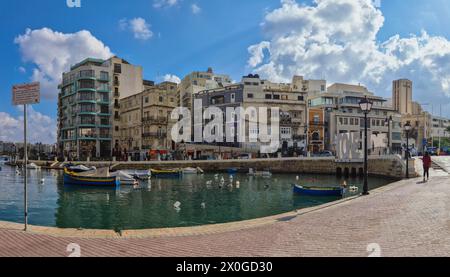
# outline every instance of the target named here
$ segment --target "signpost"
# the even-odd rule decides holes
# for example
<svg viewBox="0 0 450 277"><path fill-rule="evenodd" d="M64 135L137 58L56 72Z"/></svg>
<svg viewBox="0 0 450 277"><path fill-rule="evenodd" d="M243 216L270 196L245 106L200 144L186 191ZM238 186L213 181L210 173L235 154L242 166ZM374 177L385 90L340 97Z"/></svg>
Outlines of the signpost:
<svg viewBox="0 0 450 277"><path fill-rule="evenodd" d="M37 104L40 103L40 83L36 82L34 83L26 84L14 85L12 89L12 93L13 105L18 106L23 104L24 110L24 160L23 164L24 178L24 231L27 231L28 223L28 218L27 179L28 152L27 141L27 105Z"/></svg>

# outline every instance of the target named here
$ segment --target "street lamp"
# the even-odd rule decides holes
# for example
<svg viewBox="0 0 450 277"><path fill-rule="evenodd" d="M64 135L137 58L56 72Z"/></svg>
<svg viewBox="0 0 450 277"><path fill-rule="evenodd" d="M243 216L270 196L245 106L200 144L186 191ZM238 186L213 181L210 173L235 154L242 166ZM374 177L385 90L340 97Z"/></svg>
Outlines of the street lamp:
<svg viewBox="0 0 450 277"><path fill-rule="evenodd" d="M390 156L391 152L391 126L393 119L393 118L391 115L390 117L385 119L385 122L388 126L388 153Z"/></svg>
<svg viewBox="0 0 450 277"><path fill-rule="evenodd" d="M365 98L361 100L359 104L361 109L365 116L364 117L365 122L364 129L364 140L365 138L364 147L364 178L363 195L369 195L368 182L368 129L368 115L370 112L372 108L373 104L366 96Z"/></svg>
<svg viewBox="0 0 450 277"><path fill-rule="evenodd" d="M412 127L411 126L410 122L408 121L404 126L404 127L406 134L406 178L409 178L409 134Z"/></svg>

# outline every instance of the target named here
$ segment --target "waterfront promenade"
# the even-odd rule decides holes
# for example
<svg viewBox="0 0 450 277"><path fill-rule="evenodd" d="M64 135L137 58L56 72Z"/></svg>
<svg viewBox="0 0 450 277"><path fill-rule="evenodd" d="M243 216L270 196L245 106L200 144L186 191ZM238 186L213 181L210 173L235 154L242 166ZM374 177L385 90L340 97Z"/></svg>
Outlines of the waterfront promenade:
<svg viewBox="0 0 450 277"><path fill-rule="evenodd" d="M369 256L368 245L375 244L379 246L381 256L450 256L450 178L441 173L434 175L428 183L422 183L420 178L401 181L374 191L369 196L350 199L339 202L268 218L236 223L189 228L133 231L124 231L121 235L111 231L79 230L65 230L53 228L32 227L28 234L20 230L20 225L8 223L0 223L0 256L68 256L67 246L73 242L81 246L81 256L222 256ZM441 165L450 164L446 159Z"/></svg>

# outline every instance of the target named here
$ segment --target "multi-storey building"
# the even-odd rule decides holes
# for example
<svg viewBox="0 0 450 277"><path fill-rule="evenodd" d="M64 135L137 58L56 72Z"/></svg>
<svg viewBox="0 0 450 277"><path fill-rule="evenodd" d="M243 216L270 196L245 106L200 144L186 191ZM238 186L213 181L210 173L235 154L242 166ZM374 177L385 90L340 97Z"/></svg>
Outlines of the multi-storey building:
<svg viewBox="0 0 450 277"><path fill-rule="evenodd" d="M71 67L69 72L63 73L62 82L59 86L60 92L58 98L58 146L60 155L76 159L110 157L114 144L119 143L120 137L119 127L120 121L120 99L139 92L143 91L142 68L130 64L126 61L117 57L113 57L107 60L93 59L89 58Z"/></svg>
<svg viewBox="0 0 450 277"><path fill-rule="evenodd" d="M413 114L413 90L412 81L405 79L401 79L399 80L393 81L392 100L392 105L394 109L398 112L403 115L408 114Z"/></svg>
<svg viewBox="0 0 450 277"><path fill-rule="evenodd" d="M171 128L174 123L171 119L172 110L177 107L177 83L166 82L156 85L152 82L144 81L145 90L140 93L130 96L121 100L121 144L117 150L131 154L134 159L140 160L166 154L174 148L171 137Z"/></svg>
<svg viewBox="0 0 450 277"><path fill-rule="evenodd" d="M432 119L432 137L435 138L443 137L448 138L450 137L450 132L448 132L448 128L450 127L450 119L443 117L438 116L434 116Z"/></svg>
<svg viewBox="0 0 450 277"><path fill-rule="evenodd" d="M178 97L177 97L179 105L183 107L191 108L193 103L192 104L193 95L201 91L206 90L221 88L232 84L231 78L227 75L219 74L215 74L211 67L205 72L193 72L186 76L184 78L181 82L178 87Z"/></svg>
<svg viewBox="0 0 450 277"><path fill-rule="evenodd" d="M308 152L316 154L325 150L325 137L327 129L325 122L325 108L317 108L310 107L308 110Z"/></svg>
<svg viewBox="0 0 450 277"><path fill-rule="evenodd" d="M401 152L402 142L401 117L396 111L386 104L386 100L381 97L376 96L372 93L368 91L366 87L360 85L334 84L328 88L327 92L313 95L309 97L308 103L310 108L320 108L325 110L325 149L332 151L336 151L336 135L343 133L356 133L362 143L364 140L363 136L364 126L364 115L360 109L359 102L366 97L373 102L373 106L372 110L368 116L368 123L369 133L368 138L371 138L370 151L375 154L385 153L389 151L396 152ZM362 144L361 142L358 149L362 149Z"/></svg>

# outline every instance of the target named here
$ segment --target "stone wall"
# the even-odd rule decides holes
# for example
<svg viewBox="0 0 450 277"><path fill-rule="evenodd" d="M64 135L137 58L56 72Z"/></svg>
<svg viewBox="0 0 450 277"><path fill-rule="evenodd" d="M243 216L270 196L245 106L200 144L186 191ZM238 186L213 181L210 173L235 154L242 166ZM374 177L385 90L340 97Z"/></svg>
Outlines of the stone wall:
<svg viewBox="0 0 450 277"><path fill-rule="evenodd" d="M159 162L155 161L149 162L98 162L82 163L84 164L99 167L109 167L114 170L133 169L147 169L152 168L163 169L167 169L191 167L200 167L206 172L218 172L225 171L230 168L236 168L242 172L248 172L249 167L258 170L269 170L273 173L324 174L361 175L363 171L363 163L338 162L333 158L305 158L300 158L263 159L241 160L198 161L175 161ZM405 176L406 163L398 156L387 156L385 157L370 157L368 167L370 176L381 176L400 179ZM414 160L410 161L410 177L416 177L417 175L414 165ZM42 164L42 162L35 162L37 165Z"/></svg>

